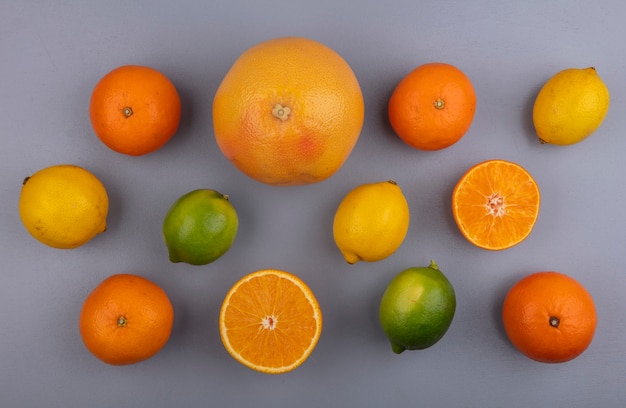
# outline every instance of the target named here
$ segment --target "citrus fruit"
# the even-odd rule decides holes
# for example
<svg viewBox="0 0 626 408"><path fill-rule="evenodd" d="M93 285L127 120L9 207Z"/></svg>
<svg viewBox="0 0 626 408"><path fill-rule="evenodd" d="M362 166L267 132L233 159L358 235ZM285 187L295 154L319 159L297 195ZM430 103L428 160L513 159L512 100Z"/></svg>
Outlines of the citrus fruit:
<svg viewBox="0 0 626 408"><path fill-rule="evenodd" d="M435 262L431 261L430 265L426 267L414 267L406 269L395 276L388 285L383 294L379 309L379 318L381 326L391 345L393 352L399 354L406 350L418 350L428 348L437 343L445 334L451 325L456 309L456 297L453 286L440 270Z"/></svg>
<svg viewBox="0 0 626 408"><path fill-rule="evenodd" d="M106 222L109 206L107 191L101 181L93 174L80 166L67 164L49 166L24 179L19 199L19 211L22 222L28 232L37 240L51 247L62 249L71 249L81 246L106 229Z"/></svg>
<svg viewBox="0 0 626 408"><path fill-rule="evenodd" d="M157 354L169 340L173 324L174 314L172 305L166 293L155 283L143 277L131 274L116 274L105 279L85 298L81 311L79 321L80 334L87 349L100 360L110 365L126 365L141 362Z"/></svg>
<svg viewBox="0 0 626 408"><path fill-rule="evenodd" d="M537 184L529 172L518 164L503 160L487 160L473 166L463 175L454 188L452 196L452 211L454 219L463 236L471 243L481 248L491 250L502 250L517 245L529 236L537 220L540 206L540 192Z"/></svg>
<svg viewBox="0 0 626 408"><path fill-rule="evenodd" d="M533 273L523 278L510 288L505 298L502 309L502 318L506 334L514 346L522 353L531 359L546 363L561 363L574 359L584 352L592 342L597 324L597 317L594 302L588 291L576 280L562 273L550 271Z"/></svg>
<svg viewBox="0 0 626 408"><path fill-rule="evenodd" d="M226 295L220 311L219 322L220 337L225 348L233 358L248 368L264 373L277 374L292 371L303 363L310 355L316 346L322 331L322 317L319 305L312 291L300 278L289 272L273 269L264 269L246 275L233 285Z"/></svg>
<svg viewBox="0 0 626 408"><path fill-rule="evenodd" d="M583 69L571 68L560 71L552 77L543 85L536 98L533 109L533 121L537 135L542 143L561 145L570 145L580 142L596 131L602 123L608 111L610 102L610 95L608 89L593 67Z"/></svg>
<svg viewBox="0 0 626 408"><path fill-rule="evenodd" d="M472 84L468 77L459 69L452 65L444 63L427 63L416 68L404 77L396 86L388 103L388 114L391 126L397 135L407 144L417 149L430 151L443 149L452 145L460 140L469 129L473 120L476 108L476 95Z"/></svg>
<svg viewBox="0 0 626 408"><path fill-rule="evenodd" d="M335 243L346 261L351 265L359 261L373 262L382 260L393 254L401 245L408 231L410 216L408 204L405 197L397 183L392 180L381 182L363 184L351 190L341 201L335 213L333 224L333 234Z"/></svg>
<svg viewBox="0 0 626 408"><path fill-rule="evenodd" d="M197 189L183 195L174 202L166 214L163 224L163 238L167 248L170 261L175 263L182 262L194 265L204 265L215 261L228 251L234 242L238 228L238 217L235 209L230 202L228 196L211 189Z"/></svg>
<svg viewBox="0 0 626 408"><path fill-rule="evenodd" d="M91 124L98 138L111 149L117 152L133 156L138 156L153 152L166 144L177 131L181 115L181 103L179 95L174 85L164 74L150 67L133 65L126 65L114 69L99 80L92 92L89 107Z"/></svg>
<svg viewBox="0 0 626 408"><path fill-rule="evenodd" d="M262 42L243 52L228 71L216 92L213 103L213 124L217 144L227 159L246 175L260 182L272 185L299 185L319 182L332 176L343 164L355 146L363 125L364 115L364 101L357 78L348 64L339 54L327 46L313 40L297 37L283 37Z"/></svg>

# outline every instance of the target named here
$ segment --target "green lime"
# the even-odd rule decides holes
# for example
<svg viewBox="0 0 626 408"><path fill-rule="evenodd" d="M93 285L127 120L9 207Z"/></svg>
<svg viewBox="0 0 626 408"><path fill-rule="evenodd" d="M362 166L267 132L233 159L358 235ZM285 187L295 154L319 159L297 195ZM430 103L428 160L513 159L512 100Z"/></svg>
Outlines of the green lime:
<svg viewBox="0 0 626 408"><path fill-rule="evenodd" d="M238 227L238 217L236 211L228 199L228 196L214 190L204 189L198 189L181 196L170 208L163 222L163 238L168 249L170 261L175 263L182 262L194 265L205 265L216 260L229 250L235 239Z"/></svg>
<svg viewBox="0 0 626 408"><path fill-rule="evenodd" d="M379 317L382 328L391 343L392 350L398 354L406 350L416 350L428 348L440 340L451 325L456 307L456 299L453 287L433 260L428 267L413 267L405 270L394 277L385 290L380 304Z"/></svg>

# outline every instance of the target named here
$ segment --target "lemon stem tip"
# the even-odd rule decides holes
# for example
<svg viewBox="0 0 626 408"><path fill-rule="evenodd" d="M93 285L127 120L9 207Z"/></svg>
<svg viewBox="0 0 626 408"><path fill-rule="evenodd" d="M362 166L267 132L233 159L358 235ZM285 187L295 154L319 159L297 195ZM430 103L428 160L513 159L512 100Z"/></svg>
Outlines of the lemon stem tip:
<svg viewBox="0 0 626 408"><path fill-rule="evenodd" d="M363 259L357 255L357 254L345 252L342 251L342 254L346 262L351 265L356 263Z"/></svg>

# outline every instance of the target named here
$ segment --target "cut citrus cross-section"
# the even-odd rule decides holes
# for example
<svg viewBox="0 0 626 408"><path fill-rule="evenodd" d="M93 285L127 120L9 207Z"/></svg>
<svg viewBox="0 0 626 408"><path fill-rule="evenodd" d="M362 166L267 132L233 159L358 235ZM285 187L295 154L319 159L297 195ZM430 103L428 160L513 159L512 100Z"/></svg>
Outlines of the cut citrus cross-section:
<svg viewBox="0 0 626 408"><path fill-rule="evenodd" d="M285 373L294 369L303 363L313 351L320 337L322 328L322 317L318 302L309 287L298 277L288 272L271 269L265 269L248 274L241 279L229 290L222 304L219 321L220 335L224 346L231 356L242 364L256 371L273 374Z"/></svg>
<svg viewBox="0 0 626 408"><path fill-rule="evenodd" d="M472 166L461 178L453 190L452 199L452 208L453 216L463 236L476 246L490 250L503 250L518 244L530 234L538 216L540 204L540 192L537 184L529 172L517 164L503 160L489 160Z"/></svg>

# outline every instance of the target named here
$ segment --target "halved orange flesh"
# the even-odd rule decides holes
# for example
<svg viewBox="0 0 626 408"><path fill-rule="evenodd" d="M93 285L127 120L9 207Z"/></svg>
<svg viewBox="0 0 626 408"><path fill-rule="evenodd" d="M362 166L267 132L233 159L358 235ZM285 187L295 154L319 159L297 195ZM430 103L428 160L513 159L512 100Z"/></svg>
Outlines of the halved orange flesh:
<svg viewBox="0 0 626 408"><path fill-rule="evenodd" d="M309 287L298 277L288 272L272 269L267 269L254 272L243 277L228 292L223 302L219 320L220 334L224 346L231 356L242 364L256 371L273 374L285 373L301 365L310 355L318 342L322 327L322 317L318 302Z"/></svg>

